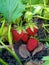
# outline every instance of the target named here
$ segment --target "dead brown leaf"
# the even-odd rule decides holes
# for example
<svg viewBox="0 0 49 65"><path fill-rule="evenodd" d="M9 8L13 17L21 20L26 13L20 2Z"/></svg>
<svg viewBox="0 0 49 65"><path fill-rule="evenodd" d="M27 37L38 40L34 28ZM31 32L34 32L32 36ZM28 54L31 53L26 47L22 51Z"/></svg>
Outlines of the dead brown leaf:
<svg viewBox="0 0 49 65"><path fill-rule="evenodd" d="M27 62L23 65L42 65L43 62L41 61L38 62L36 61L31 60Z"/></svg>
<svg viewBox="0 0 49 65"><path fill-rule="evenodd" d="M42 44L38 44L40 45L32 52L32 56L33 56L37 53L43 50L44 46Z"/></svg>
<svg viewBox="0 0 49 65"><path fill-rule="evenodd" d="M21 57L26 58L30 56L30 54L27 49L25 44L22 44L19 48L19 55L20 53Z"/></svg>

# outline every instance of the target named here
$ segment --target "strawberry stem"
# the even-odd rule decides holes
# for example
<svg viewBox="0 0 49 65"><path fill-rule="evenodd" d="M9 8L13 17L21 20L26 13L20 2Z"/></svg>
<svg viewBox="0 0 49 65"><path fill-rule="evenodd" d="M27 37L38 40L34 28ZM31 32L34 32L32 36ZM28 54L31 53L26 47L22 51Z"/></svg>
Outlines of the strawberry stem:
<svg viewBox="0 0 49 65"><path fill-rule="evenodd" d="M0 37L2 34L3 30L5 22L5 21L4 19L1 27L0 30Z"/></svg>
<svg viewBox="0 0 49 65"><path fill-rule="evenodd" d="M45 30L49 33L49 30L45 27L48 27L49 25L49 24L43 24L42 26L44 29Z"/></svg>
<svg viewBox="0 0 49 65"><path fill-rule="evenodd" d="M42 27L48 32L49 34L49 31L46 27Z"/></svg>
<svg viewBox="0 0 49 65"><path fill-rule="evenodd" d="M30 0L30 12L32 10L31 6L31 2L33 1Z"/></svg>
<svg viewBox="0 0 49 65"><path fill-rule="evenodd" d="M46 7L46 0L43 0L44 4L45 9Z"/></svg>
<svg viewBox="0 0 49 65"><path fill-rule="evenodd" d="M8 65L4 60L0 58L0 63L2 63L4 65Z"/></svg>
<svg viewBox="0 0 49 65"><path fill-rule="evenodd" d="M11 29L11 23L8 28L8 40L10 45L12 45L12 40L11 31L10 33Z"/></svg>
<svg viewBox="0 0 49 65"><path fill-rule="evenodd" d="M11 25L10 23L8 30L8 40L12 50L14 51L13 45L11 44L13 44L12 40L11 29Z"/></svg>
<svg viewBox="0 0 49 65"><path fill-rule="evenodd" d="M20 27L22 27L22 19L21 17Z"/></svg>
<svg viewBox="0 0 49 65"><path fill-rule="evenodd" d="M17 28L18 33L21 33L23 28L22 23L23 23L22 18L20 18L20 22L18 27Z"/></svg>
<svg viewBox="0 0 49 65"><path fill-rule="evenodd" d="M15 52L13 51L5 45L2 41L1 39L0 42L5 48L5 49L9 51L17 61L19 64L20 65L22 65L21 61Z"/></svg>
<svg viewBox="0 0 49 65"><path fill-rule="evenodd" d="M32 17L35 17L33 18L37 17L45 20L49 20L49 18L44 17L42 16L36 15Z"/></svg>
<svg viewBox="0 0 49 65"><path fill-rule="evenodd" d="M45 27L49 26L49 24L43 24L42 28L43 27L44 27L47 26Z"/></svg>

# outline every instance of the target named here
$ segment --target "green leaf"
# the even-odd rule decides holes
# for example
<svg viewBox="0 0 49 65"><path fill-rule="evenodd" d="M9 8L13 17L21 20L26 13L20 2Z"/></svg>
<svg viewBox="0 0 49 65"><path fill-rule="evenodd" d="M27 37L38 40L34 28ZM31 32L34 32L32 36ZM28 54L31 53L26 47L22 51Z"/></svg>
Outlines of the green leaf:
<svg viewBox="0 0 49 65"><path fill-rule="evenodd" d="M31 1L31 5L32 3L33 5L36 4L41 4L42 3L43 5L43 0L27 0L22 0L24 4L25 3L30 3L30 2Z"/></svg>
<svg viewBox="0 0 49 65"><path fill-rule="evenodd" d="M46 41L46 45L49 49L49 43L47 42Z"/></svg>
<svg viewBox="0 0 49 65"><path fill-rule="evenodd" d="M23 11L25 10L25 6L23 5L21 0L0 0L0 13L2 13L6 20L7 18L8 22L13 22L14 21L21 16Z"/></svg>
<svg viewBox="0 0 49 65"><path fill-rule="evenodd" d="M33 11L33 15L38 14L40 14L42 11L43 7L41 6L35 6Z"/></svg>
<svg viewBox="0 0 49 65"><path fill-rule="evenodd" d="M44 10L44 17L49 18L49 7L45 7L47 8Z"/></svg>
<svg viewBox="0 0 49 65"><path fill-rule="evenodd" d="M49 37L47 37L43 39L39 39L38 37L39 41L44 41L49 42Z"/></svg>
<svg viewBox="0 0 49 65"><path fill-rule="evenodd" d="M0 48L0 52L2 52L2 48Z"/></svg>
<svg viewBox="0 0 49 65"><path fill-rule="evenodd" d="M32 0L32 4L41 4L42 3L43 5L43 0Z"/></svg>
<svg viewBox="0 0 49 65"><path fill-rule="evenodd" d="M46 56L41 59L44 61L49 61L49 56Z"/></svg>
<svg viewBox="0 0 49 65"><path fill-rule="evenodd" d="M49 61L47 61L42 64L43 65L49 65Z"/></svg>

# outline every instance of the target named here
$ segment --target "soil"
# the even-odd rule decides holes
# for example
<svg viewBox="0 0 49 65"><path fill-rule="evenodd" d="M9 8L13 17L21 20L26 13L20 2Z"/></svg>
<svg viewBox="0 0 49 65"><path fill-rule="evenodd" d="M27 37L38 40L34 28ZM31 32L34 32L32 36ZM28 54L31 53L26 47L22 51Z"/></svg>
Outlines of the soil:
<svg viewBox="0 0 49 65"><path fill-rule="evenodd" d="M30 63L30 65L43 65L40 63L42 58L45 56L47 56L49 54L49 49L44 44L46 43L44 41L40 41L44 45L44 49L34 55L34 56L32 56L32 52L29 52L30 53L30 56L25 58L24 58L19 54L19 48L22 44L24 44L24 42L20 40L19 42L15 42L15 44L14 44L14 49L16 53L16 52L20 59L20 58L23 64L23 65L29 65L29 63ZM13 56L5 49L3 47L2 52L0 52L0 58L2 58L3 60L6 61L9 65L19 65L16 60L13 58ZM36 38L38 36L39 39L42 39L45 38L45 35L42 27L42 25L44 21L40 19L36 18L34 20L35 20L39 28L39 30L36 36ZM8 42L5 43L8 44ZM3 65L0 63L0 65ZM30 61L32 61L30 62ZM39 62L37 63L37 62ZM40 26L40 27L39 26ZM48 34L49 35L49 34ZM38 64L39 63L39 64Z"/></svg>
<svg viewBox="0 0 49 65"><path fill-rule="evenodd" d="M14 46L15 51L21 60L23 64L23 65L25 64L28 64L27 62L29 62L31 60L36 63L36 65L37 65L37 60L38 62L41 61L41 60L43 56L45 56L49 54L47 53L49 50L47 51L46 47L46 48L41 51L39 53L36 53L34 56L32 56L32 53L30 53L30 57L27 57L27 58L22 58L22 56L19 54L19 50L18 49L19 49L20 45L25 44L22 41L17 42ZM6 49L2 49L2 52L0 52L0 58L2 58L4 61L6 61L9 65L19 65L16 60L13 57ZM0 65L2 65L1 63ZM36 60L36 62L35 61ZM32 65L34 65L32 64ZM35 65L35 64L34 64Z"/></svg>

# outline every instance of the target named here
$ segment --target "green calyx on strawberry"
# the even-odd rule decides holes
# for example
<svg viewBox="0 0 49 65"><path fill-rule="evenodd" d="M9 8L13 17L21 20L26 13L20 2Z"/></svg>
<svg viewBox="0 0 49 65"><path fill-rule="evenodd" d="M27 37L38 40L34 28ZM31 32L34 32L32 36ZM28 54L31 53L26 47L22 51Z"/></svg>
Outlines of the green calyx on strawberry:
<svg viewBox="0 0 49 65"><path fill-rule="evenodd" d="M28 34L28 35L33 36L38 32L38 27L33 23L28 23L26 29L26 30Z"/></svg>
<svg viewBox="0 0 49 65"><path fill-rule="evenodd" d="M27 47L28 51L30 51L30 52L34 50L38 45L38 43L37 39L33 38L31 38L28 40Z"/></svg>

